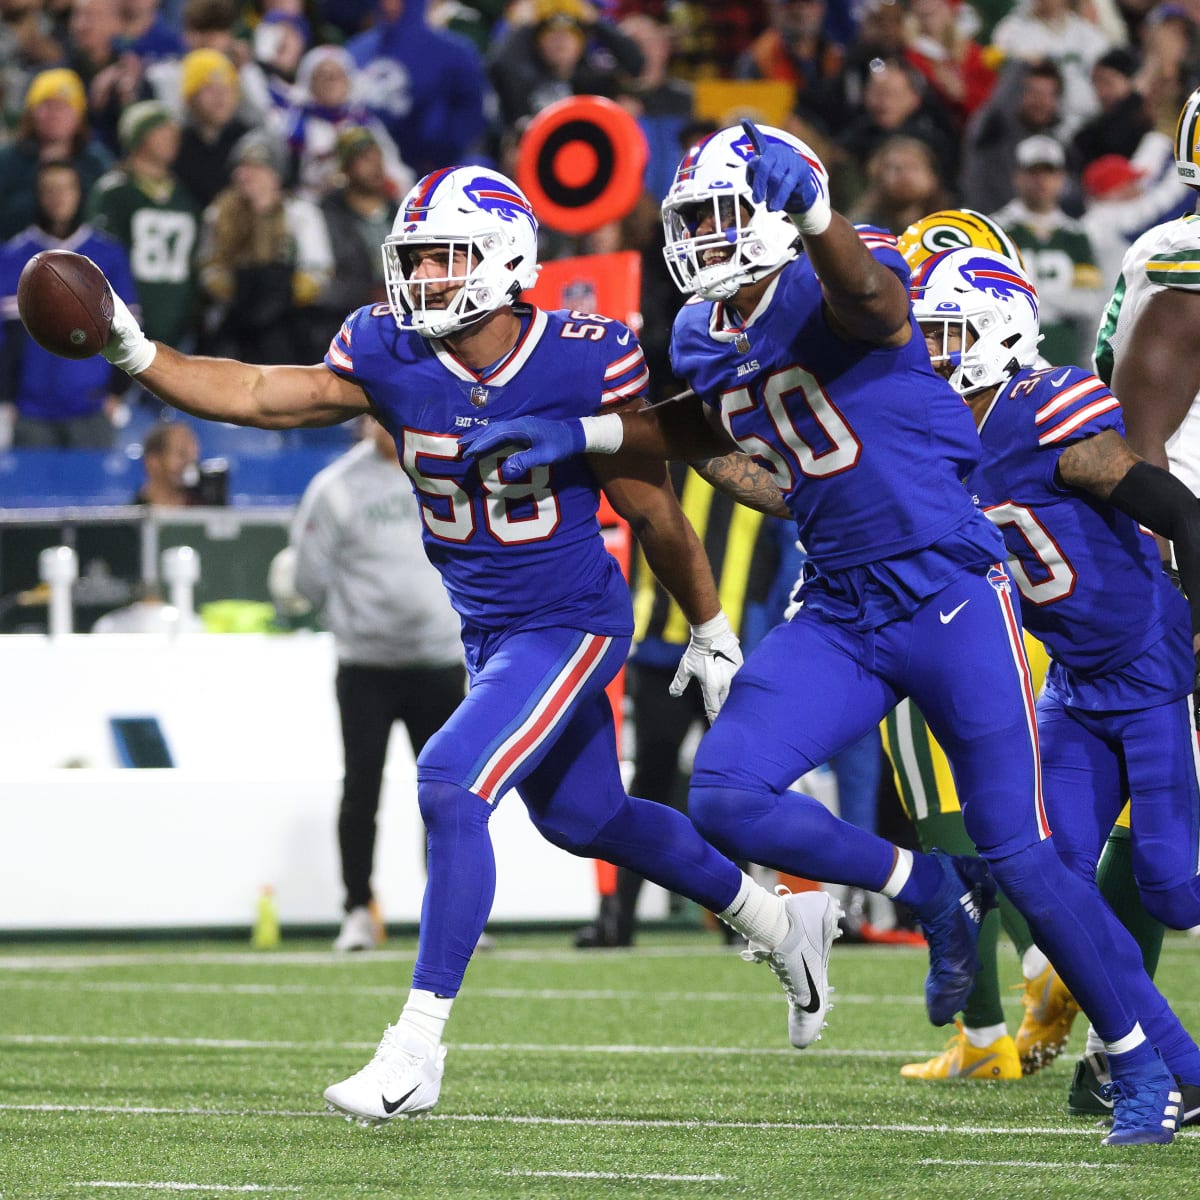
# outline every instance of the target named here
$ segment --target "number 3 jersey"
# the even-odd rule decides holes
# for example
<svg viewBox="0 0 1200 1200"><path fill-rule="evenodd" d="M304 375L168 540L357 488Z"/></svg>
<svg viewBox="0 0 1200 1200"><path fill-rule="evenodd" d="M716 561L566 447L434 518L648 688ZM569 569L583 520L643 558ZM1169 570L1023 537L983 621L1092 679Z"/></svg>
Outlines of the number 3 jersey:
<svg viewBox="0 0 1200 1200"><path fill-rule="evenodd" d="M985 454L967 481L981 507L1002 531L1009 553L1009 567L1020 591L1023 624L1046 645L1051 661L1046 690L1066 705L1091 711L1124 710L1177 699L1192 692L1190 609L1163 573L1155 539L1128 516L1099 499L1063 484L1056 475L1060 454L1073 443L1111 429L1124 434L1119 403L1101 380L1078 367L1018 371L998 392L979 430Z"/></svg>
<svg viewBox="0 0 1200 1200"><path fill-rule="evenodd" d="M399 329L385 304L351 313L331 344L324 361L331 370L363 387L384 427L391 433L420 504L425 548L465 626L488 631L559 626L624 637L633 632L629 591L615 559L605 550L597 518L600 488L584 456L533 470L516 483L499 478L500 453L470 464L461 460L458 439L465 431L499 417L537 416L560 420L590 415L641 394L648 379L643 354L630 329L607 318L518 306L523 332L512 351L486 371L476 372L456 358L445 343Z"/></svg>
<svg viewBox="0 0 1200 1200"><path fill-rule="evenodd" d="M1000 539L976 511L962 481L978 459L981 445L964 401L932 369L922 335L910 318L912 337L903 347L888 348L842 338L830 328L818 280L806 255L782 267L755 312L743 327L721 302L691 301L677 315L671 350L673 367L720 416L722 423L741 448L770 469L796 521L798 536L818 577L865 567L845 604L824 604L832 614L870 626L905 614L964 566L991 563L1002 556ZM890 235L860 228L860 235L877 260L908 284L908 270ZM806 585L806 604L813 605L812 581Z"/></svg>

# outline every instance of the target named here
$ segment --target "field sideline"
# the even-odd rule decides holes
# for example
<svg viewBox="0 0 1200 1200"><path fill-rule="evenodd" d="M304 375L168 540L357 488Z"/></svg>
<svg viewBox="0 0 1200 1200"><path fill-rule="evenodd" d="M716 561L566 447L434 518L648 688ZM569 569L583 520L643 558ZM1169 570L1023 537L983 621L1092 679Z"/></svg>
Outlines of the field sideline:
<svg viewBox="0 0 1200 1200"><path fill-rule="evenodd" d="M406 993L415 943L396 937L378 954L336 959L324 942L287 940L278 952L255 952L231 942L12 944L0 948L0 1199L193 1196L462 1198L471 1197L815 1197L819 1198L1068 1197L1141 1200L1148 1195L1197 1196L1200 1143L1190 1131L1167 1148L1102 1149L1102 1129L1064 1112L1072 1051L1047 1071L1016 1084L923 1084L899 1078L900 1064L938 1052L946 1034L927 1025L922 1005L923 950L834 946L835 1009L823 1040L802 1053L787 1047L784 1000L766 967L745 964L707 932L649 933L632 952L575 952L563 933L515 933L499 930L496 950L476 957L449 1027L446 1083L435 1113L372 1132L324 1113L321 1090L363 1064ZM1188 1027L1200 1027L1200 943L1172 934L1164 950L1160 979ZM1005 949L1004 973L1017 983L1016 958ZM1014 989L1007 1011L1014 1031L1021 1011Z"/></svg>

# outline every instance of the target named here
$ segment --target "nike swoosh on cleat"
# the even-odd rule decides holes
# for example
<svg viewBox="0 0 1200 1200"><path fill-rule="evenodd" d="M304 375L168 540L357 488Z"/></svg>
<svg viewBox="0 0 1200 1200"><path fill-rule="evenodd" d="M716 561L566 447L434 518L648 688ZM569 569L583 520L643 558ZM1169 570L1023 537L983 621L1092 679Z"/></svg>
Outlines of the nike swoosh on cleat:
<svg viewBox="0 0 1200 1200"><path fill-rule="evenodd" d="M968 1076L977 1074L985 1067L997 1059L998 1055L994 1053L988 1055L974 1063L967 1069L956 1069L951 1073L955 1076Z"/></svg>
<svg viewBox="0 0 1200 1200"><path fill-rule="evenodd" d="M389 1101L385 1096L381 1095L382 1106L388 1115L394 1114L401 1105L414 1094L420 1085L418 1084L407 1093L394 1102Z"/></svg>
<svg viewBox="0 0 1200 1200"><path fill-rule="evenodd" d="M1089 1094L1093 1096L1105 1109L1112 1110L1114 1107L1114 1101L1110 1099L1107 1099L1100 1094L1089 1089Z"/></svg>
<svg viewBox="0 0 1200 1200"><path fill-rule="evenodd" d="M821 1000L818 994L817 988L806 960L802 959L804 966L809 993L809 999L807 1003L797 1006L807 1013L816 1013L820 1007Z"/></svg>
<svg viewBox="0 0 1200 1200"><path fill-rule="evenodd" d="M969 603L969 599L962 602L948 613L939 612L939 617L942 624L949 624L959 612Z"/></svg>

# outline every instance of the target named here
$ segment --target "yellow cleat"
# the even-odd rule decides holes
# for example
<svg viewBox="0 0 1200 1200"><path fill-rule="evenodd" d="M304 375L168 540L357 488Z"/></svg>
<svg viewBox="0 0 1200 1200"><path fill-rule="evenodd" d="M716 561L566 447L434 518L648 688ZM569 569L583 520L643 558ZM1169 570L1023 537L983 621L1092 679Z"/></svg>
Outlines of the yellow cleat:
<svg viewBox="0 0 1200 1200"><path fill-rule="evenodd" d="M907 1078L927 1080L958 1078L983 1081L1016 1080L1022 1077L1021 1065L1013 1039L1005 1035L983 1048L974 1047L968 1040L961 1022L956 1022L957 1032L948 1040L945 1051L927 1062L907 1064L901 1067L900 1074Z"/></svg>
<svg viewBox="0 0 1200 1200"><path fill-rule="evenodd" d="M1066 1046L1072 1025L1081 1009L1053 968L1048 965L1039 975L1025 983L1022 1001L1026 1011L1015 1040L1022 1071L1026 1075L1034 1073L1051 1063Z"/></svg>

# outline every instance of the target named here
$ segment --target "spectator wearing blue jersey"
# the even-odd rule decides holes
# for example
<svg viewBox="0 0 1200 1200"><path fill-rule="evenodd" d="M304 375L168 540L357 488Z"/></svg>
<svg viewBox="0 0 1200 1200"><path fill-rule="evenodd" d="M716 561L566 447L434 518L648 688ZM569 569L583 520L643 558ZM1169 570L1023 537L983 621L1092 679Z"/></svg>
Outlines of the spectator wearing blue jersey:
<svg viewBox="0 0 1200 1200"><path fill-rule="evenodd" d="M122 52L136 56L143 66L160 58L178 58L188 50L178 30L163 16L161 0L122 0L121 6L122 24L119 42Z"/></svg>
<svg viewBox="0 0 1200 1200"><path fill-rule="evenodd" d="M89 256L104 270L115 290L132 306L137 301L127 253L119 243L80 221L82 190L78 172L69 161L50 161L39 166L34 185L37 210L36 221L0 249L0 313L3 317L3 346L0 370L0 401L16 407L13 440L16 447L90 449L110 449L114 438L113 416L119 408L118 394L127 388L126 380L99 356L76 361L60 358L41 347L28 336L18 318L15 293L22 268L37 252L60 248Z"/></svg>
<svg viewBox="0 0 1200 1200"><path fill-rule="evenodd" d="M632 527L654 570L676 597L689 625L689 640L671 687L678 694L697 678L710 716L719 710L742 656L698 539L681 512L663 463L639 464L597 457L512 481L501 478L499 455L479 466L461 456L460 438L505 413L581 414L621 408L642 394L648 380L644 356L631 330L617 320L568 311L546 312L518 300L537 278L537 222L530 203L510 179L482 167L462 167L426 175L406 197L384 247L387 303L362 306L346 318L319 366L256 366L227 359L191 357L148 339L118 297L105 356L173 406L196 416L265 428L330 425L370 411L391 434L419 502L426 555L438 570L460 619L471 686L467 697L417 757L418 801L428 832L428 876L413 985L403 1010L367 1066L324 1092L332 1108L367 1124L433 1108L439 1097L446 1053L443 1031L491 908L497 879L488 823L496 805L514 789L543 837L574 854L625 866L708 909L749 939L784 985L791 1042L802 1049L819 1037L829 1005L827 969L838 905L822 893L774 896L705 843L683 814L624 792L606 686L624 665L634 628L628 588L597 524L600 486Z"/></svg>
<svg viewBox="0 0 1200 1200"><path fill-rule="evenodd" d="M1135 454L1125 440L1120 403L1098 377L1078 367L1036 366L1039 320L1036 292L1009 260L969 247L937 256L921 266L913 280L914 308L935 368L964 397L981 434L983 454L964 482L1004 534L1026 626L1047 648L1051 665L1036 708L1047 810L1059 856L1082 880L1092 881L1106 839L1129 793L1134 873L1146 912L1171 928L1200 925L1200 877L1197 873L1200 802L1192 708L1193 642L1200 645L1200 510L1186 484ZM1131 993L1186 1100L1180 1112L1200 1121L1200 1052L1145 974L1140 948L1127 933L1117 943ZM1142 525L1172 542L1186 602L1164 572L1156 544L1138 525ZM1109 1083L1105 1050L1098 1046L1099 1083Z"/></svg>
<svg viewBox="0 0 1200 1200"><path fill-rule="evenodd" d="M374 27L352 38L345 46L363 73L363 95L396 144L402 160L418 174L465 160L480 147L486 128L487 83L481 55L468 38L429 26L425 0L378 0Z"/></svg>
<svg viewBox="0 0 1200 1200"><path fill-rule="evenodd" d="M778 129L759 130L748 122L717 134L685 155L664 206L668 261L681 288L697 297L676 319L672 351L676 371L696 392L692 402L562 422L498 421L466 438L472 456L520 447L504 464L510 476L587 451L690 459L735 444L766 463L809 556L799 612L768 635L734 678L728 700L697 753L689 799L691 820L724 853L813 879L861 885L912 905L931 946L925 1005L934 1024L949 1024L974 985L979 921L994 900L996 886L977 859L908 852L836 819L814 798L790 789L793 781L871 729L906 694L918 704L953 766L969 835L1106 1044L1115 1118L1106 1145L1173 1141L1180 1095L1154 1041L1172 1017L1146 980L1135 945L1102 900L1093 879L1073 870L1058 855L1045 811L1034 701L1003 539L960 483L980 459L979 436L963 400L934 370L908 301L909 271L890 234L856 229L830 207L826 169L811 148Z"/></svg>

